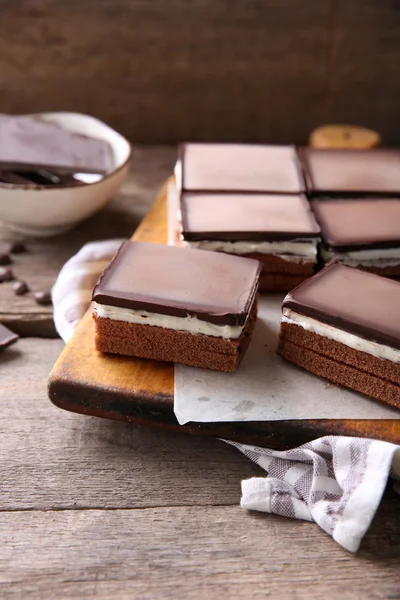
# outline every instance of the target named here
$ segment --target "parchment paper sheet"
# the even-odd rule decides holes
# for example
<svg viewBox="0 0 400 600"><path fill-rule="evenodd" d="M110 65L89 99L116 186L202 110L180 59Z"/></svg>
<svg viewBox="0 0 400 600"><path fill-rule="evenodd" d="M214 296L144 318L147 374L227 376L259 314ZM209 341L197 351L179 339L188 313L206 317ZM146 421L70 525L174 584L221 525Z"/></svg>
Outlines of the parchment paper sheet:
<svg viewBox="0 0 400 600"><path fill-rule="evenodd" d="M269 295L260 298L258 318L251 342L245 357L237 372L233 374L228 374L177 365L175 369L175 395L174 410L179 423L198 422L261 421L307 419L400 419L400 411L369 399L363 395L338 387L283 360L275 354L281 314L282 295Z"/></svg>

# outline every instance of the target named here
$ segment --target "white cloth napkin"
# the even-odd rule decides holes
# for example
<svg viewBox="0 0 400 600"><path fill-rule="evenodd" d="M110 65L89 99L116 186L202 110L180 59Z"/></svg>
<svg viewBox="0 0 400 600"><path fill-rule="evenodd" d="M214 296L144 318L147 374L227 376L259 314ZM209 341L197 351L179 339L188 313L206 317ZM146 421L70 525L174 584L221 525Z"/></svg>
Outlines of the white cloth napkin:
<svg viewBox="0 0 400 600"><path fill-rule="evenodd" d="M395 488L400 494L400 446L376 440L339 436L327 436L287 451L278 451L232 442L226 442L238 449L268 473L268 477L256 477L242 481L242 492L241 507L248 510L256 510L315 522L347 550L356 552L375 514L390 475L396 480ZM92 289L102 271L119 247L123 239L88 243L63 266L52 291L55 326L62 339L67 342L90 304Z"/></svg>
<svg viewBox="0 0 400 600"><path fill-rule="evenodd" d="M124 240L120 239L88 243L82 247L78 253L68 260L62 268L52 289L52 299L54 310L54 320L56 329L60 336L65 342L69 340L80 320L86 312L91 301L92 291L100 275Z"/></svg>

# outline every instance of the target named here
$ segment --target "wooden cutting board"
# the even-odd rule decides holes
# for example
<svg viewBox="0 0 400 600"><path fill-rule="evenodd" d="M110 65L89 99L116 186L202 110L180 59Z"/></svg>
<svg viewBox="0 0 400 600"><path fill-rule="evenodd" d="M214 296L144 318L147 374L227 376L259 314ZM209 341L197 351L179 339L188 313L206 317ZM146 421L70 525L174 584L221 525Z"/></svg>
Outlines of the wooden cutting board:
<svg viewBox="0 0 400 600"><path fill-rule="evenodd" d="M173 412L174 372L172 364L100 354L92 349L93 328L90 310L83 318L74 335L66 346L56 363L49 377L48 384L49 397L55 405L69 411L123 421L191 434L205 434L256 445L280 449L292 447L326 434L369 437L394 442L400 444L400 420L308 420L230 423L191 424L179 426ZM166 243L167 239L166 185L155 203L134 234L132 239L149 242Z"/></svg>

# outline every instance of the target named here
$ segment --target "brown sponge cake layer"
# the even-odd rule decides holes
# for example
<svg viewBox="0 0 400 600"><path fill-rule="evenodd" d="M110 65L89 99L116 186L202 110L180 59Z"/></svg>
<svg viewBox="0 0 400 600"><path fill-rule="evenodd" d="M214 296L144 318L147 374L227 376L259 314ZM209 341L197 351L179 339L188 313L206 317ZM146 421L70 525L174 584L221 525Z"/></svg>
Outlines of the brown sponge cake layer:
<svg viewBox="0 0 400 600"><path fill-rule="evenodd" d="M299 345L280 337L277 352L280 356L312 373L322 377L336 384L349 388L397 408L400 408L400 386L396 383L387 380L378 376L374 373L369 373L360 370L350 365L342 363L329 357L318 353L303 345Z"/></svg>
<svg viewBox="0 0 400 600"><path fill-rule="evenodd" d="M316 263L312 262L298 262L286 260L278 256L270 254L254 253L250 253L248 254L241 254L242 257L255 259L261 262L263 266L263 273L297 275L303 275L309 277L313 274L314 268Z"/></svg>
<svg viewBox="0 0 400 600"><path fill-rule="evenodd" d="M102 352L177 363L192 366L227 372L232 372L236 371L249 344L256 320L257 314L257 304L255 301L241 337L233 340L153 326L135 324L98 317L94 311L93 316L95 324L95 349Z"/></svg>
<svg viewBox="0 0 400 600"><path fill-rule="evenodd" d="M314 263L298 263L285 260L277 256L256 253L243 255L244 257L255 258L261 262L263 266L259 282L259 290L262 292L288 292L308 278L312 276L314 267Z"/></svg>
<svg viewBox="0 0 400 600"><path fill-rule="evenodd" d="M293 343L298 346L302 346L315 352L333 359L337 362L350 365L361 371L369 373L381 378L391 381L400 385L400 365L388 360L380 359L365 352L356 350L339 342L330 339L326 337L307 330L298 325L285 322L282 322L280 329L280 343L284 341Z"/></svg>
<svg viewBox="0 0 400 600"><path fill-rule="evenodd" d="M306 280L310 276L306 275L296 275L273 273L266 273L262 271L259 282L259 292L288 292Z"/></svg>

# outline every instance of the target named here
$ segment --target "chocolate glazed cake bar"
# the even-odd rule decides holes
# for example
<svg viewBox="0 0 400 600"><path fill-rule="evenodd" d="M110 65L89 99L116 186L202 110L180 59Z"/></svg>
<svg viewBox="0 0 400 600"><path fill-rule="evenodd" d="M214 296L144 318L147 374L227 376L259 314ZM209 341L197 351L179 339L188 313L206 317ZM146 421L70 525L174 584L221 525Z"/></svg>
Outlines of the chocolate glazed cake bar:
<svg viewBox="0 0 400 600"><path fill-rule="evenodd" d="M282 306L282 319L277 353L289 361L337 384L347 387L400 409L400 283L339 264L334 264L327 267L287 295Z"/></svg>
<svg viewBox="0 0 400 600"><path fill-rule="evenodd" d="M247 144L187 143L179 145L178 154L178 159L175 169L176 182L179 191L206 192L291 193L300 193L305 191L305 184L301 166L294 146L256 145Z"/></svg>
<svg viewBox="0 0 400 600"><path fill-rule="evenodd" d="M396 279L400 279L400 198L362 198L350 199L324 199L313 200L311 206L321 227L322 233L321 256L325 264L334 261Z"/></svg>
<svg viewBox="0 0 400 600"><path fill-rule="evenodd" d="M167 361L222 371L232 372L236 370L248 346L257 316L256 298L261 264L257 261L221 254L139 242L126 242L122 246L101 277L93 292L95 332L95 348L101 352L119 354L163 361Z"/></svg>
<svg viewBox="0 0 400 600"><path fill-rule="evenodd" d="M391 195L400 196L400 150L392 149L359 150L325 149L305 148L300 150L299 154L304 170L308 193L313 196L327 196L338 197L359 195L386 196Z"/></svg>
<svg viewBox="0 0 400 600"><path fill-rule="evenodd" d="M181 196L181 237L183 244L189 247L238 255L259 260L263 266L260 281L260 291L288 291L312 275L317 261L317 245L320 240L320 230L305 196L301 194L235 194L231 193L219 194L207 194L183 192Z"/></svg>

